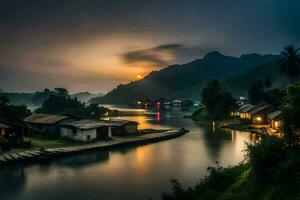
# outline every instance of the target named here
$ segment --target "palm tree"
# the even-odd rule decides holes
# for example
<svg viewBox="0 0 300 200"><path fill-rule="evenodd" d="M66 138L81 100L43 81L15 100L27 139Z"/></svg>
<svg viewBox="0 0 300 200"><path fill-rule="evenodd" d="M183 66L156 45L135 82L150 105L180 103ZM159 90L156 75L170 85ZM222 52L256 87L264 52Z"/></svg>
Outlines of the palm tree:
<svg viewBox="0 0 300 200"><path fill-rule="evenodd" d="M300 73L300 58L297 52L300 49L296 49L293 45L290 45L286 47L285 46L284 51L281 52L281 57L282 57L279 61L279 62L281 66L281 73L289 78L291 83L293 83L293 80L299 77Z"/></svg>

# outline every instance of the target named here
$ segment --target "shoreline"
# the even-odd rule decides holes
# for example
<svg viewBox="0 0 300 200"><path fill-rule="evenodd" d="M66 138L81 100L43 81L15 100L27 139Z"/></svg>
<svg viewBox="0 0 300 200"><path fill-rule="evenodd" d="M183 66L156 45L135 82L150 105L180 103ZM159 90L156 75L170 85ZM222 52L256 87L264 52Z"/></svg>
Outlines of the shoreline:
<svg viewBox="0 0 300 200"><path fill-rule="evenodd" d="M31 164L41 162L49 161L74 155L78 155L78 154L92 151L112 149L120 147L135 145L143 145L147 144L154 143L179 137L187 133L189 131L184 129L177 130L169 130L164 132L152 134L145 134L141 136L134 138L125 138L113 140L105 141L100 141L96 143L84 145L67 147L55 148L49 148L41 150L29 150L15 153L11 152L11 153L0 154L0 167L9 166L16 164Z"/></svg>
<svg viewBox="0 0 300 200"><path fill-rule="evenodd" d="M203 125L205 126L215 123L215 127L223 129L227 129L239 131L246 131L251 133L252 134L262 134L263 131L259 128L257 128L250 125L252 124L248 124L241 120L237 119L232 119L218 120L200 119L196 119L192 117L188 116L185 116L185 118L193 120L193 121L199 125Z"/></svg>

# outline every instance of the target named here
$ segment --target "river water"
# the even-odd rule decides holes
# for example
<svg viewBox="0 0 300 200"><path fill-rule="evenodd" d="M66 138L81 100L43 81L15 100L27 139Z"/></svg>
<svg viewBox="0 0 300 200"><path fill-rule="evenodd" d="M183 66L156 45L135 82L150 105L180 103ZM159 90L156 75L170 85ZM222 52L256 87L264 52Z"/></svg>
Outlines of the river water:
<svg viewBox="0 0 300 200"><path fill-rule="evenodd" d="M17 166L6 169L0 169L0 200L82 200L86 199L97 200L145 200L151 197L155 200L159 198L162 192L166 192L170 191L170 180L176 179L188 186L193 186L202 178L207 174L207 167L214 165L215 161L219 161L222 166L234 165L242 161L244 157L245 142L255 142L256 136L246 132L215 129L213 126L201 126L190 120L182 117L190 112L177 110L165 112L149 112L142 110L136 110L128 109L139 114L122 118L136 121L140 123L140 128L166 129L173 128L185 128L191 131L183 136L178 138L147 145L127 148L123 148L116 150L88 153L77 156L71 157L45 164L39 164L23 167Z"/></svg>

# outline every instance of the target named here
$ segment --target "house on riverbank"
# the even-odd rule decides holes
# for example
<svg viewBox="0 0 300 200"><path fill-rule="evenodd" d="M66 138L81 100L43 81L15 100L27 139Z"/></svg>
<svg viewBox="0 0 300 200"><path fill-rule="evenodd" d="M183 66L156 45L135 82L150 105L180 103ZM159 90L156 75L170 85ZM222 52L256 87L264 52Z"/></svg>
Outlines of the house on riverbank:
<svg viewBox="0 0 300 200"><path fill-rule="evenodd" d="M242 106L236 111L236 115L234 116L239 116L241 119L248 120L252 125L257 126L268 126L272 128L277 130L281 125L282 124L281 115L282 112L278 110L273 106L268 104L263 104L255 105L247 104Z"/></svg>
<svg viewBox="0 0 300 200"><path fill-rule="evenodd" d="M34 133L50 134L57 135L58 135L59 131L59 125L62 123L70 122L78 120L78 118L72 117L71 116L57 115L45 114L35 113L27 117L22 121L27 124L31 127L32 127Z"/></svg>
<svg viewBox="0 0 300 200"><path fill-rule="evenodd" d="M250 111L255 108L255 106L250 104L245 104L247 105L243 105L237 110L237 114L236 115L240 117L242 119L248 119L250 120L251 118Z"/></svg>
<svg viewBox="0 0 300 200"><path fill-rule="evenodd" d="M271 113L268 114L269 124L270 122L270 127L275 130L279 130L282 125L283 121L282 123L282 111L276 110L278 111L275 111Z"/></svg>
<svg viewBox="0 0 300 200"><path fill-rule="evenodd" d="M30 132L30 128L27 126L21 123L11 122L3 120L0 120L0 143L1 149L5 149L6 150L12 148L22 147L23 145L23 137L24 135L29 133Z"/></svg>
<svg viewBox="0 0 300 200"><path fill-rule="evenodd" d="M277 110L274 106L267 104L264 104L260 105L254 107L256 108L251 109L249 112L251 119L251 123L254 125L269 125L270 121L269 122L268 114L269 114Z"/></svg>
<svg viewBox="0 0 300 200"><path fill-rule="evenodd" d="M112 136L112 128L116 125L105 122L94 120L84 119L83 119L71 122L60 123L60 136L63 137L81 141L93 141L97 140L110 139Z"/></svg>
<svg viewBox="0 0 300 200"><path fill-rule="evenodd" d="M112 130L112 135L123 135L134 134L138 133L138 123L134 121L125 120L117 119L110 119L108 120L103 120L104 124L105 123L113 124L114 126Z"/></svg>

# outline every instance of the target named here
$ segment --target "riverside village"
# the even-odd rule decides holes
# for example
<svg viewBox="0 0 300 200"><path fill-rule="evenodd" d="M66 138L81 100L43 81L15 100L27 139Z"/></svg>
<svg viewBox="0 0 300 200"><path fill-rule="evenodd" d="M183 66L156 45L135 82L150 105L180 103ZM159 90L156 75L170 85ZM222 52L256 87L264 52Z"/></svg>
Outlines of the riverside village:
<svg viewBox="0 0 300 200"><path fill-rule="evenodd" d="M188 0L184 1L164 0L139 1L125 0L42 0L2 0L0 9L0 200L300 200L300 0L254 0L250 1L234 0Z"/></svg>

